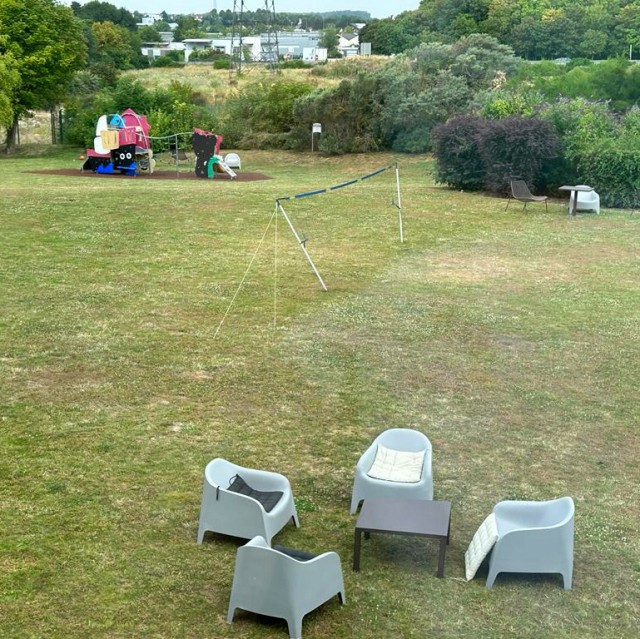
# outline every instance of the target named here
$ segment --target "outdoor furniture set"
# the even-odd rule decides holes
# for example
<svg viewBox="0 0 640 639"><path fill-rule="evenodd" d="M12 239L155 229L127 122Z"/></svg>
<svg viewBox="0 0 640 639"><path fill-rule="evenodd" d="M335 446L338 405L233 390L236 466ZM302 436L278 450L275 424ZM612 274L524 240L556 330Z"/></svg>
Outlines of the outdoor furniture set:
<svg viewBox="0 0 640 639"><path fill-rule="evenodd" d="M568 210L571 215L576 216L578 210L591 210L599 214L600 210L600 197L591 186L585 185L562 185L557 190L570 192ZM544 203L548 213L547 200L547 196L536 196L531 193L528 186L524 180L511 180L510 185L511 193L508 198L505 212L508 208L512 198L524 203L523 211L529 202L540 203Z"/></svg>
<svg viewBox="0 0 640 639"><path fill-rule="evenodd" d="M301 638L303 616L337 595L343 605L346 601L341 562L336 552L315 555L302 551L271 545L272 538L291 520L299 528L299 520L289 481L281 474L241 467L218 457L206 466L197 541L201 545L206 530L247 539L248 543L238 549L227 619L231 623L237 608L256 613L286 619L291 639ZM350 510L352 515L362 506L355 528L353 570L359 570L363 534L379 533L430 537L439 540L438 577L444 577L445 554L450 538L451 501L433 501L432 445L423 433L409 429L389 429L378 436L357 462ZM570 496L548 501L503 501L497 504L475 534L465 554L466 579L471 580L484 559L489 555L489 569L485 587L491 588L498 573L561 573L565 589L571 589L573 566L574 505Z"/></svg>

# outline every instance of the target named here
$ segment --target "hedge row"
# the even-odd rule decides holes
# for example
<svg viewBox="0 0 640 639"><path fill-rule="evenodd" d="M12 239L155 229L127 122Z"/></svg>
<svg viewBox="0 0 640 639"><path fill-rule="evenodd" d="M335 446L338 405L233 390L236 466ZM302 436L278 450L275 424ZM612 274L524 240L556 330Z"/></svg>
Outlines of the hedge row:
<svg viewBox="0 0 640 639"><path fill-rule="evenodd" d="M437 181L458 189L475 190L484 190L495 193L507 193L511 179L522 179L542 192L548 188L546 176L552 173L552 164L561 160L561 143L552 126L547 122L537 118L512 117L499 120L489 120L475 116L459 116L436 128L433 133L434 148L437 164Z"/></svg>

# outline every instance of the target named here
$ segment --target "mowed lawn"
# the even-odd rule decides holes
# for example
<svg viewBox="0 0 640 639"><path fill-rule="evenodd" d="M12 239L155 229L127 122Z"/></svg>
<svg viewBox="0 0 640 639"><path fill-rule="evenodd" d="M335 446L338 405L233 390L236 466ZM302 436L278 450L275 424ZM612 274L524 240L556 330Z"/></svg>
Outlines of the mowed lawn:
<svg viewBox="0 0 640 639"><path fill-rule="evenodd" d="M329 288L323 292L281 215L274 219L274 198L338 184L395 161L391 154L338 157L243 151L243 170L263 172L273 179L253 182L130 179L32 174L24 171L81 166L75 150L0 159L0 634L2 638L287 638L286 623L238 611L231 627L225 620L238 540L208 534L202 547L195 544L204 465L215 456L285 474L291 481L303 527L286 526L274 542L311 551L336 550L342 559L348 605L340 607L337 597L304 619L305 639L637 637L640 614L640 490L638 412L640 369L640 214L611 210L569 217L562 202L523 208L496 198L447 190L434 184L430 157L399 157L406 243L399 243L393 171L332 193L283 203ZM452 533L444 579L436 579L437 541L379 535L364 543L361 573L351 572L354 519L348 512L355 462L377 433L397 426L420 429L432 440L435 498L452 501ZM485 569L469 584L464 580L464 552L476 529L497 502L506 498L540 500L570 494L576 505L574 589L564 592L559 576L500 576L492 590L484 589Z"/></svg>

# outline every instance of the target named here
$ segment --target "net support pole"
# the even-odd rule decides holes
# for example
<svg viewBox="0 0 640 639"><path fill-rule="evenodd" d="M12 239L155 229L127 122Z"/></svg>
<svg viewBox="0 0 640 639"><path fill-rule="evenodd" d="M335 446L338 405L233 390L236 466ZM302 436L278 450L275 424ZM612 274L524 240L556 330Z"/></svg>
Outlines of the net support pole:
<svg viewBox="0 0 640 639"><path fill-rule="evenodd" d="M314 272L324 291L328 290L322 278L313 261L306 248L305 243L301 240L285 210L282 206L279 200L277 200L277 207L283 215L289 226L295 238L302 250Z"/></svg>
<svg viewBox="0 0 640 639"><path fill-rule="evenodd" d="M402 206L400 185L399 166L397 161L395 164L396 182L398 203L397 204L399 224L400 240L402 244L404 242L403 227L402 210Z"/></svg>
<svg viewBox="0 0 640 639"><path fill-rule="evenodd" d="M175 134L174 139L175 148L174 150L175 154L174 158L175 164L176 173L176 177L179 177L179 173L178 154L178 136L179 135Z"/></svg>

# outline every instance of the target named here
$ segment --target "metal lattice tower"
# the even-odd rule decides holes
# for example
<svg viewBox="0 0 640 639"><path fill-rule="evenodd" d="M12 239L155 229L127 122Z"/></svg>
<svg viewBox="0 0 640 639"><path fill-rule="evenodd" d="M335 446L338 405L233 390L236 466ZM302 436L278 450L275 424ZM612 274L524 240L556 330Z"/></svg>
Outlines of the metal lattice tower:
<svg viewBox="0 0 640 639"><path fill-rule="evenodd" d="M234 0L233 11L233 23L231 37L230 79L235 75L239 75L242 70L242 64L252 60L247 60L243 38L246 30L246 17L245 13L246 7L244 0ZM264 0L264 7L268 15L266 41L261 41L261 48L257 62L266 64L272 72L276 70L279 59L279 53L278 36L276 26L275 0Z"/></svg>
<svg viewBox="0 0 640 639"><path fill-rule="evenodd" d="M266 42L261 44L261 61L267 64L272 71L276 71L279 58L279 49L275 8L275 0L265 0L265 9L269 14L269 20L267 25Z"/></svg>
<svg viewBox="0 0 640 639"><path fill-rule="evenodd" d="M230 53L230 64L229 68L230 80L234 74L240 74L242 66L243 34L243 28L244 0L234 0L233 11L233 20L231 36Z"/></svg>

